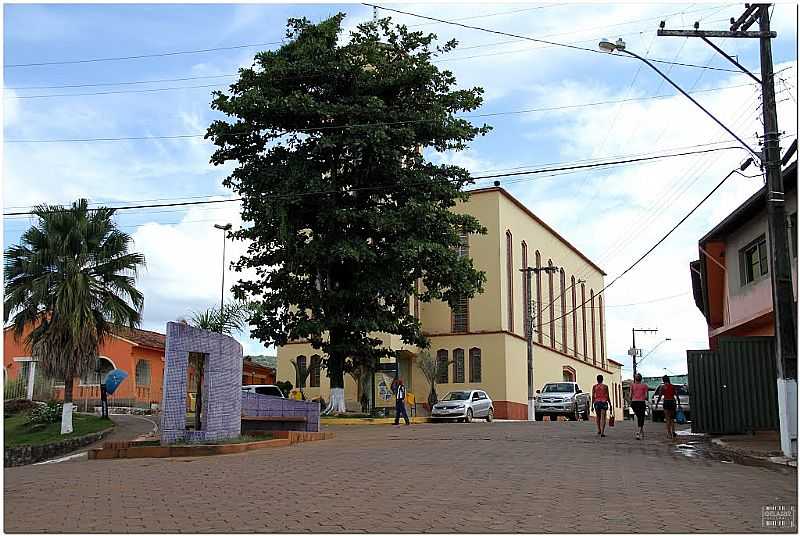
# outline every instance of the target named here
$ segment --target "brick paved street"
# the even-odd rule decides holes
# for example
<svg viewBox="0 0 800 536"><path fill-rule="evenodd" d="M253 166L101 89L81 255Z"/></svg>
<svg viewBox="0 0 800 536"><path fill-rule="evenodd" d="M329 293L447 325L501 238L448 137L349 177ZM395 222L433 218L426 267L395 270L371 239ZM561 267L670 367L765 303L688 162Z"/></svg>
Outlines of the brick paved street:
<svg viewBox="0 0 800 536"><path fill-rule="evenodd" d="M761 531L761 506L774 504L797 505L796 471L791 468L747 466L699 456L687 456L661 438L661 425L653 425L647 441L633 441L631 422L619 423L604 440L594 435L593 424L580 422L494 423L326 427L337 433L337 439L227 456L193 458L86 461L4 469L5 530L12 532L464 532L744 532Z"/></svg>

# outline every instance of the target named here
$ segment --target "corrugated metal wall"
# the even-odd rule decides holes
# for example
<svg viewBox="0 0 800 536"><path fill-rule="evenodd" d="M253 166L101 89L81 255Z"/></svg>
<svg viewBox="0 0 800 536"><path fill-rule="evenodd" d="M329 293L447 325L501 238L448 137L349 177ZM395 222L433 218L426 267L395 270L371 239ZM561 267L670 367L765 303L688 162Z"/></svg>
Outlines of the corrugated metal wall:
<svg viewBox="0 0 800 536"><path fill-rule="evenodd" d="M712 433L725 434L778 429L778 419L776 383L777 374L774 351L774 339L770 337L728 337L720 339L718 351L702 350L687 350L687 357L691 397L692 431L698 433Z"/></svg>

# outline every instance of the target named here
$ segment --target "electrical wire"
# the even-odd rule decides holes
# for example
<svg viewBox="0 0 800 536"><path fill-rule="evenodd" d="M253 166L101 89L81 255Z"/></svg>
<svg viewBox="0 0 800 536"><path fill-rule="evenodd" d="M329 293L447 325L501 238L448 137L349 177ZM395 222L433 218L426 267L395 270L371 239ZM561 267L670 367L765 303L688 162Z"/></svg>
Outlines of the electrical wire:
<svg viewBox="0 0 800 536"><path fill-rule="evenodd" d="M725 150L740 150L738 146L706 149L673 154L644 157L593 164L584 164L573 166L565 166L558 168L551 168L510 173L472 177L473 180L510 176L536 174L562 170L567 170L604 165L620 164L675 157ZM241 198L233 198L229 199L222 199L195 201L191 201L157 204L149 204L129 205L103 208L112 208L116 210L125 210L149 208L168 207L201 205L225 203L235 201L241 201ZM293 198L311 195L323 195L362 191L377 190L396 187L393 185L383 185L381 186L365 187L324 191L308 192L299 192L292 194L272 196L273 199ZM23 216L36 215L31 211L3 213L3 217L16 216Z"/></svg>
<svg viewBox="0 0 800 536"><path fill-rule="evenodd" d="M546 40L529 36L522 35L470 25L409 12L378 5L363 3L364 5L398 13L448 24L499 35L555 46L600 54L608 56L607 53L599 50ZM692 64L672 62L658 59L645 58L656 63L677 65L679 66L704 69L703 66ZM708 68L708 69L742 74L740 70L723 68ZM634 60L637 58L621 55L614 55L613 57Z"/></svg>

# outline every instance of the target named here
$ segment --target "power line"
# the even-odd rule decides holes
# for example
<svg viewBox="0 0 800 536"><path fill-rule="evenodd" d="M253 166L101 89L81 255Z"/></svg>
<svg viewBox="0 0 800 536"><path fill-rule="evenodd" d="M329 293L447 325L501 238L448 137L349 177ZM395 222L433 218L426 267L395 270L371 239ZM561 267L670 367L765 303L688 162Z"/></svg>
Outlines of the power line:
<svg viewBox="0 0 800 536"><path fill-rule="evenodd" d="M276 41L272 42L247 44L183 51L175 51L158 53L113 57L67 60L37 62L10 64L5 64L4 68L16 68L55 65L90 63L142 59L147 58L194 54L225 50L231 50L274 45L283 43L283 41Z"/></svg>
<svg viewBox="0 0 800 536"><path fill-rule="evenodd" d="M455 118L479 118L565 110L647 100L670 98L676 94L659 95L592 102L568 105L546 107L476 114L466 114ZM176 139L205 137L205 133L170 135L84 138L36 139L6 139L6 143L53 143L131 141L137 141L155 139ZM302 131L310 131L327 129L354 128L400 125L438 121L440 119L421 119L414 120L343 125L326 125L295 130ZM745 83L698 90L692 93L703 93L749 86L753 83ZM134 90L128 92L155 91L159 90ZM225 134L230 137L238 134ZM80 94L69 94L68 96L76 96ZM119 91L114 93L123 93L128 91ZM61 95L44 95L48 96L63 96Z"/></svg>
<svg viewBox="0 0 800 536"><path fill-rule="evenodd" d="M667 158L712 152L724 150L741 149L738 145L729 147L713 148L687 152L629 159L574 166L567 166L556 168L549 168L504 174L487 175L472 177L471 180L477 180L507 176L511 176L537 174L565 170L570 170L582 168L613 165ZM111 207L104 207L120 210L201 205L224 203L243 200L239 198L232 198L230 199L176 202L172 203L130 205ZM300 192L292 194L272 196L273 199L300 197L308 195L324 195L358 191L375 190L395 187L397 185L383 185L381 186L365 187L325 191L307 192ZM24 216L35 215L32 211L3 213L3 217L16 216Z"/></svg>
<svg viewBox="0 0 800 536"><path fill-rule="evenodd" d="M692 209L659 240L641 256L622 272L614 278L611 282L607 284L594 295L595 298L602 294L625 275L632 270L663 242L683 223L735 173L741 174L738 167L729 173ZM547 325L558 320L565 317L592 300L584 300L581 304L570 311L542 325Z"/></svg>
<svg viewBox="0 0 800 536"><path fill-rule="evenodd" d="M610 56L605 52L595 49L577 46L565 43L561 43L533 37L480 27L428 16L422 15L378 5L362 3L367 6L425 19L485 32L549 45L601 54ZM674 62L656 59L646 58L650 61L657 63L704 69L716 70L741 74L741 71L734 69L705 67L700 65ZM616 55L612 57L620 58L637 59L632 57Z"/></svg>

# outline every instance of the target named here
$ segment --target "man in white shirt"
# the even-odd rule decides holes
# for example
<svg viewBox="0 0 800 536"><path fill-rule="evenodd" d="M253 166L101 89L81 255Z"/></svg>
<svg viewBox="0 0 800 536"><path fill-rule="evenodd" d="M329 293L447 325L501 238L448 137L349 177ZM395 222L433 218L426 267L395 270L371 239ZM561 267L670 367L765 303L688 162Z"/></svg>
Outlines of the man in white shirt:
<svg viewBox="0 0 800 536"><path fill-rule="evenodd" d="M405 406L406 390L402 379L397 379L397 388L395 393L396 397L396 412L394 425L399 425L399 420L401 415L403 416L406 426L410 424L409 418L407 414Z"/></svg>

